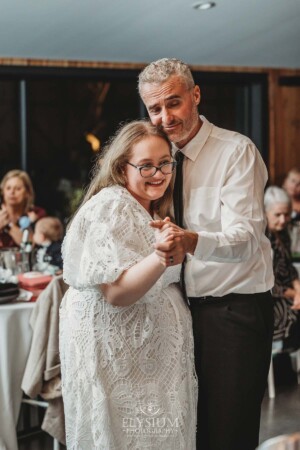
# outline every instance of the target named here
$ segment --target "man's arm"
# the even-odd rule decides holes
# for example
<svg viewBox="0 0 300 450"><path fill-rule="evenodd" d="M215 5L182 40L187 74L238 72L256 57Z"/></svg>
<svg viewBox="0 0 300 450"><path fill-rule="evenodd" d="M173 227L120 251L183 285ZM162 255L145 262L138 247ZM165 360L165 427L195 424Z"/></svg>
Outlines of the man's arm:
<svg viewBox="0 0 300 450"><path fill-rule="evenodd" d="M165 259L175 250L183 258L186 253L191 253L196 259L223 262L239 262L248 260L257 250L260 245L262 236L265 230L266 224L263 203L263 195L267 177L266 169L261 157L253 144L248 144L246 148L242 148L234 152L228 164L227 175L221 190L220 200L220 231L200 231L184 230L184 236L174 241L171 248L171 244L157 245L156 250L161 258L165 252ZM199 202L206 200L199 197Z"/></svg>
<svg viewBox="0 0 300 450"><path fill-rule="evenodd" d="M226 173L220 193L220 231L200 231L198 243L194 255L197 259L220 262L242 262L250 259L261 245L261 241L265 233L266 223L263 200L264 196L264 189L267 179L267 171L264 163L254 144L250 143L237 149L232 154L227 164Z"/></svg>

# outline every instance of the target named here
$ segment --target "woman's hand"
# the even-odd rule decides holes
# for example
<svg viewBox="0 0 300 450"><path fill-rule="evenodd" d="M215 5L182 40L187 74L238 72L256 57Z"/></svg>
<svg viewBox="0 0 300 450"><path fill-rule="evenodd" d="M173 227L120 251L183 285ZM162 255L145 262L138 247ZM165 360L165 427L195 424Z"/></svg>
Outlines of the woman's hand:
<svg viewBox="0 0 300 450"><path fill-rule="evenodd" d="M171 222L169 217L167 217L162 221L152 221L151 223L151 227L153 222L155 223L158 222L162 222L162 226L156 228L155 232L156 242L156 243L169 242L173 241L176 237L183 236L184 234L184 230L179 227L175 224Z"/></svg>
<svg viewBox="0 0 300 450"><path fill-rule="evenodd" d="M29 218L31 223L35 223L38 219L39 218L37 214L33 211L29 211L27 214Z"/></svg>
<svg viewBox="0 0 300 450"><path fill-rule="evenodd" d="M182 240L184 236L184 230L177 226L176 224L172 223L169 217L167 217L163 220L155 220L150 222L150 225L155 228L155 232L156 242L154 246L156 255L159 257L161 263L166 267L176 265L182 263L185 253L183 253L183 249Z"/></svg>
<svg viewBox="0 0 300 450"><path fill-rule="evenodd" d="M198 242L199 236L198 234L192 231L183 229L171 222L169 218L162 220L155 220L150 222L150 226L161 232L163 232L169 228L170 228L169 233L175 237L172 239L160 242L156 242L155 247L156 253L161 259L162 263L166 266L182 263L187 253L193 255L195 251Z"/></svg>
<svg viewBox="0 0 300 450"><path fill-rule="evenodd" d="M0 210L0 230L2 230L8 225L10 221L9 218L8 213L5 208L2 207Z"/></svg>
<svg viewBox="0 0 300 450"><path fill-rule="evenodd" d="M293 289L298 293L300 293L300 281L299 279L295 279L292 284L293 284Z"/></svg>
<svg viewBox="0 0 300 450"><path fill-rule="evenodd" d="M300 293L296 291L295 290L295 294L293 300L293 307L292 305L291 309L296 310L300 310Z"/></svg>

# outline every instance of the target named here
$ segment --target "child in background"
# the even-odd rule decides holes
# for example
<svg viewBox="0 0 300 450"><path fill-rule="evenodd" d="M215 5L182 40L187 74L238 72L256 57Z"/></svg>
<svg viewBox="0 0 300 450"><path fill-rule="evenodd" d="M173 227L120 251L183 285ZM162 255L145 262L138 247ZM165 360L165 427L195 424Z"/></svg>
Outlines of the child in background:
<svg viewBox="0 0 300 450"><path fill-rule="evenodd" d="M48 216L38 220L35 227L33 238L34 243L38 246L36 257L37 261L36 270L43 271L48 268L49 264L57 267L62 270L62 264L61 247L64 234L64 226L58 218Z"/></svg>

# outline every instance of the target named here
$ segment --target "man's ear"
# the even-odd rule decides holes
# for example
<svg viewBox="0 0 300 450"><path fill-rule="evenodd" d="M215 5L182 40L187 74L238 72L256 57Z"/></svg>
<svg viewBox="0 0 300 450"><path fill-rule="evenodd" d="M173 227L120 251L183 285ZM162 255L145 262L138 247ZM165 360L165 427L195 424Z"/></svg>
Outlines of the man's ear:
<svg viewBox="0 0 300 450"><path fill-rule="evenodd" d="M201 98L201 94L200 89L198 85L195 85L193 89L193 93L194 99L196 105L199 105Z"/></svg>

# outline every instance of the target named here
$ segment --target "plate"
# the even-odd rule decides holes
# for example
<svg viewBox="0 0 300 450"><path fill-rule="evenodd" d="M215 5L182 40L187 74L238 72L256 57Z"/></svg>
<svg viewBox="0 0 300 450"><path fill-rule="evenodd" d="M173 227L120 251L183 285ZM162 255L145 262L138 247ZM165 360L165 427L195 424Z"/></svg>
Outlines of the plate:
<svg viewBox="0 0 300 450"><path fill-rule="evenodd" d="M9 288L4 290L0 290L0 297L1 297L5 296L4 297L16 294L18 294L19 290L20 289L18 287L10 288Z"/></svg>
<svg viewBox="0 0 300 450"><path fill-rule="evenodd" d="M11 302L15 300L18 296L18 294L13 294L15 295L9 295L4 297L0 297L0 304L10 303Z"/></svg>
<svg viewBox="0 0 300 450"><path fill-rule="evenodd" d="M0 283L0 292L5 291L8 289L14 289L12 288L16 289L18 288L18 284L14 283L10 283L6 282L4 283Z"/></svg>

